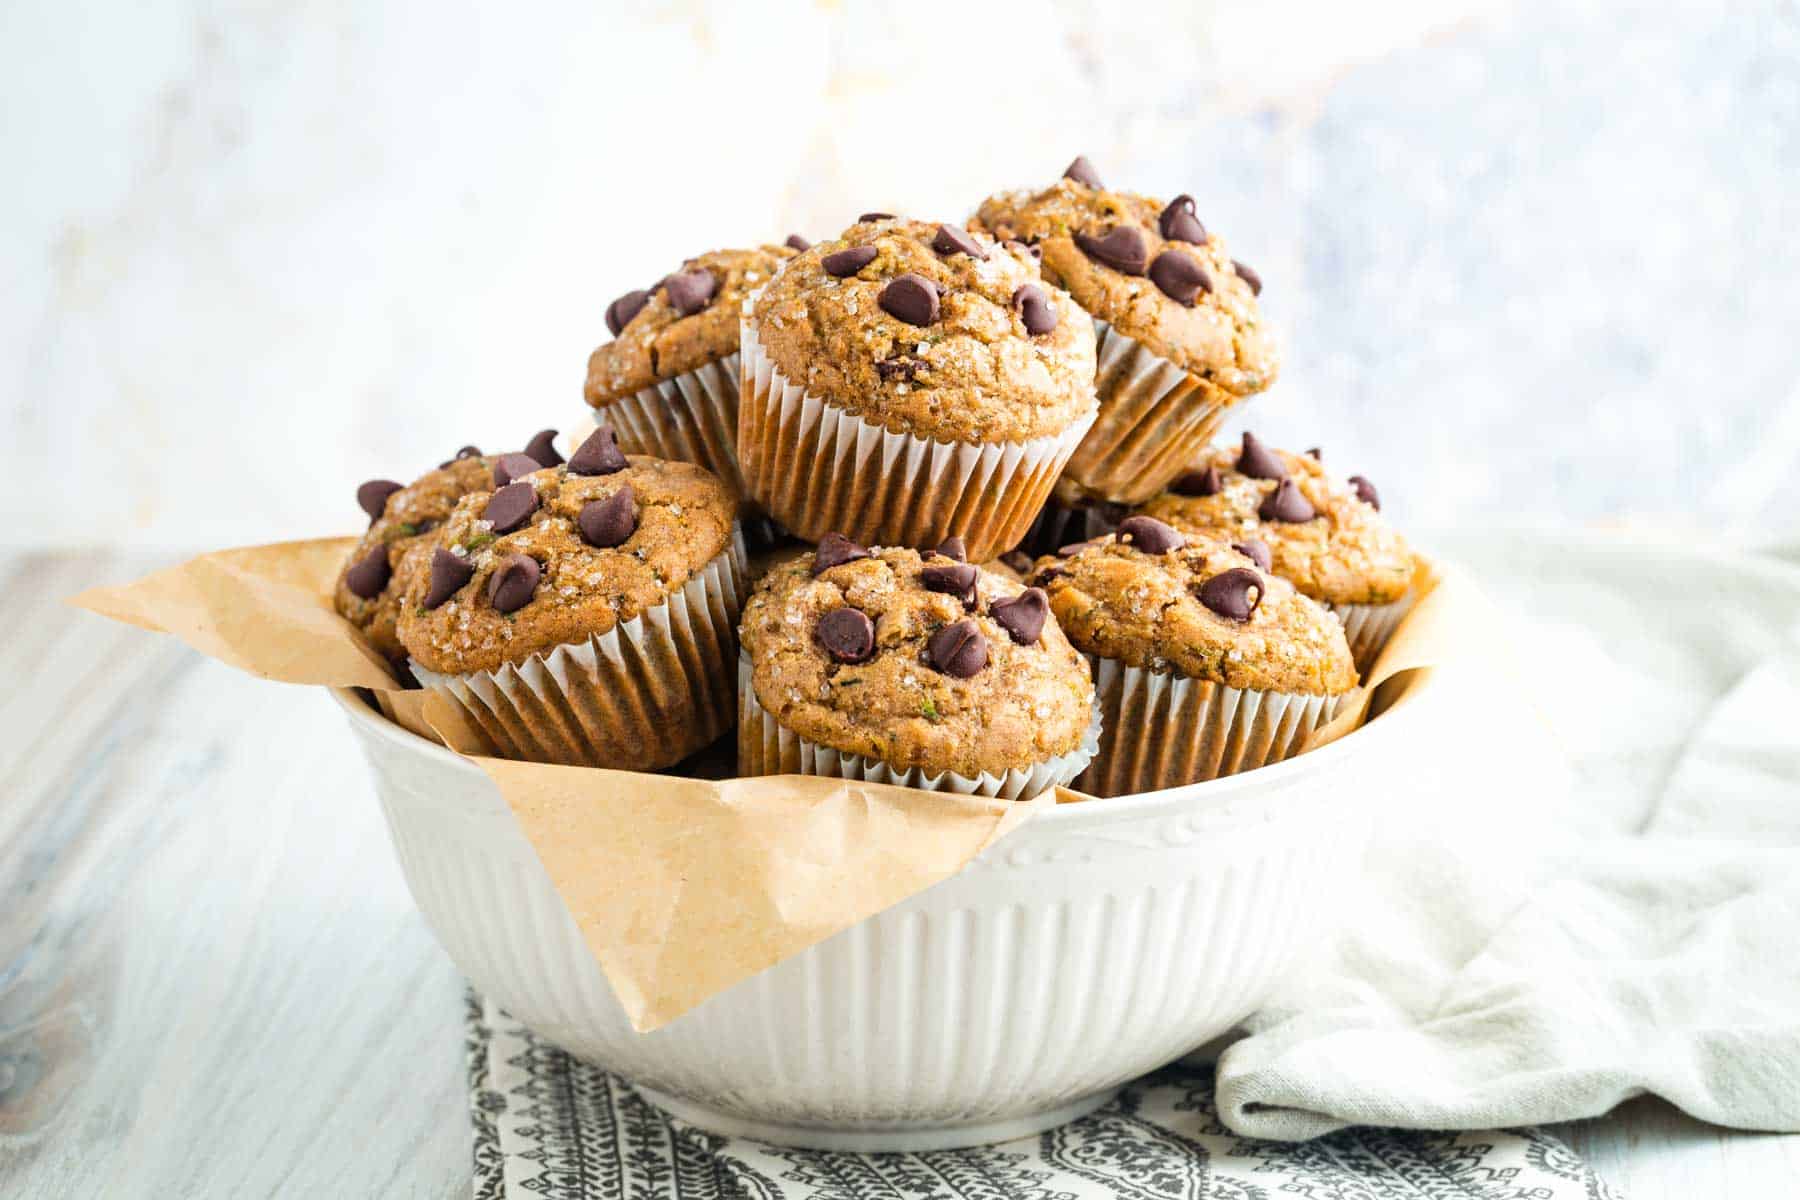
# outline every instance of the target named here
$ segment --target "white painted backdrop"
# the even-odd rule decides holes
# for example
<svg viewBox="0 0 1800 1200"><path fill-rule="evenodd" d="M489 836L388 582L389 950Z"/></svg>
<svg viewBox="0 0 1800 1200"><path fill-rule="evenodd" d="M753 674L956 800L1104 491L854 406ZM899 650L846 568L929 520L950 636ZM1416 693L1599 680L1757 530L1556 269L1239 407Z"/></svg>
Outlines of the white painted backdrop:
<svg viewBox="0 0 1800 1200"><path fill-rule="evenodd" d="M579 381L607 301L701 249L801 231L817 238L871 207L956 219L993 188L1047 179L1082 150L1117 184L1196 195L1201 215L1268 279L1265 304L1287 347L1284 380L1252 410L1260 430L1374 476L1402 520L1426 526L1506 519L1675 521L1714 536L1759 540L1800 535L1800 238L1800 16L1783 2L1564 5L1547 0L1397 0L1372 4L974 3L596 6L17 0L0 11L0 235L8 285L0 291L0 425L7 448L0 540L197 547L353 530L353 485L370 474L407 476L467 441L505 449L580 412Z"/></svg>

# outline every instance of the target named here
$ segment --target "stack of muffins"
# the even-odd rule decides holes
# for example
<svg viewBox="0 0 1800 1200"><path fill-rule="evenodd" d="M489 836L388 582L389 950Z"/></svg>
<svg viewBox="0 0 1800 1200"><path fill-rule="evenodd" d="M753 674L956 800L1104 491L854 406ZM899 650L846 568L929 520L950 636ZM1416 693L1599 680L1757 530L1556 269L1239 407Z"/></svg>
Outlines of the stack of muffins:
<svg viewBox="0 0 1800 1200"><path fill-rule="evenodd" d="M866 213L833 240L707 253L606 308L607 341L589 359L585 396L603 423L565 458L550 430L517 452L489 457L470 446L408 486L376 479L357 491L372 523L340 575L336 605L403 674L457 702L503 756L636 771L670 768L736 728L740 774L808 773L1023 800L1065 783L1102 797L1144 792L1225 776L1298 754L1372 664L1415 594L1413 554L1381 517L1373 484L1331 476L1318 451L1290 454L1245 434L1237 445L1212 444L1228 412L1275 381L1277 355L1257 312L1262 280L1204 227L1187 195L1168 202L1108 189L1080 157L1050 188L993 195L961 226ZM744 531L763 553L753 584Z"/></svg>

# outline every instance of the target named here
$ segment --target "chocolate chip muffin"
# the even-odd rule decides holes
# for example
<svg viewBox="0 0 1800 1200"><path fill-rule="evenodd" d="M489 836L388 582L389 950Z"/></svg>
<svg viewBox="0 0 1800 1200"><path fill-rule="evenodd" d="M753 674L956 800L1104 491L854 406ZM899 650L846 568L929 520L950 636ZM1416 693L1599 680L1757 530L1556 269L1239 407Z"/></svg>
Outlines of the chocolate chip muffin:
<svg viewBox="0 0 1800 1200"><path fill-rule="evenodd" d="M1078 158L1055 184L1042 190L1000 192L984 201L971 225L1001 240L1018 240L1041 254L1044 277L1066 289L1096 320L1099 337L1097 391L1101 412L1067 467L1069 477L1094 497L1135 505L1158 492L1208 442L1232 405L1271 386L1278 372L1277 354L1257 308L1262 281L1253 269L1231 258L1222 239L1204 228L1187 194L1168 202L1106 188L1085 158Z"/></svg>
<svg viewBox="0 0 1800 1200"><path fill-rule="evenodd" d="M398 669L404 669L406 654L395 631L402 597L414 573L428 556L414 553L427 544L429 534L447 518L458 501L468 493L493 490L497 472L532 470L563 461L554 448L555 430L545 430L533 437L527 448L528 464L515 455L483 456L475 446L465 446L457 456L405 486L391 480L372 479L357 487L357 502L370 517L370 525L343 567L334 591L335 610L361 630L372 646Z"/></svg>
<svg viewBox="0 0 1800 1200"><path fill-rule="evenodd" d="M1141 512L1180 528L1232 543L1304 594L1339 614L1360 673L1368 670L1414 599L1415 557L1403 537L1380 516L1380 498L1372 483L1359 475L1340 482L1327 471L1317 450L1300 455L1267 446L1247 431L1239 445L1211 448L1163 493L1142 506Z"/></svg>
<svg viewBox="0 0 1800 1200"><path fill-rule="evenodd" d="M736 620L744 587L744 551L735 526L735 499L719 479L695 465L621 454L610 429L602 426L562 465L522 475L496 490L465 494L435 533L428 560L407 584L398 623L398 635L421 682L458 702L505 757L636 771L666 767L712 742L730 727Z"/></svg>
<svg viewBox="0 0 1800 1200"><path fill-rule="evenodd" d="M739 394L739 331L742 304L807 243L794 234L785 245L714 251L693 258L649 288L626 292L607 307L604 320L613 339L592 352L588 364L584 398L614 430L625 452L695 463L715 473L742 497L745 490L735 451Z"/></svg>
<svg viewBox="0 0 1800 1200"><path fill-rule="evenodd" d="M808 773L1023 800L1067 781L1085 766L1093 751L1093 687L1086 664L1050 618L1047 595L963 561L963 547L954 543L925 554L908 549L867 549L833 533L813 553L778 565L760 582L745 607L740 685L739 766L742 774Z"/></svg>
<svg viewBox="0 0 1800 1200"><path fill-rule="evenodd" d="M868 543L928 546L950 535L962 536L978 561L1008 549L1020 539L1093 416L1094 335L1091 320L1066 294L1044 282L1031 255L960 228L871 214L838 237L799 253L746 309L743 333L743 400L738 445L750 493L777 520L810 542L835 529Z"/></svg>
<svg viewBox="0 0 1800 1200"><path fill-rule="evenodd" d="M1093 660L1103 726L1098 753L1075 787L1101 797L1186 785L1251 769L1299 753L1312 730L1328 721L1357 678L1338 620L1225 542L1177 531L1161 521L1140 515L1127 518L1115 534L1040 560L1030 580L1047 591L1053 613L1073 644Z"/></svg>

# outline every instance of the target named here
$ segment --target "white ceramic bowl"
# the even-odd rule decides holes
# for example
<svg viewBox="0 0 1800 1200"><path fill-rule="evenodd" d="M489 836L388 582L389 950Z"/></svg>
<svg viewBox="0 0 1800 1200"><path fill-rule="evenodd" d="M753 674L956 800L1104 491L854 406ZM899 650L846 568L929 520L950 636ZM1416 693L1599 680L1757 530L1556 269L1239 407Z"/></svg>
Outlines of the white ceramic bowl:
<svg viewBox="0 0 1800 1200"><path fill-rule="evenodd" d="M1303 953L1328 934L1359 869L1370 817L1403 754L1418 699L1412 694L1352 735L1303 757L1224 779L1169 791L1060 807L1035 817L954 877L724 992L654 1033L635 1034L508 807L480 769L387 721L352 692L337 693L374 771L381 801L410 890L438 939L475 986L532 1029L574 1054L630 1079L657 1105L701 1127L787 1144L839 1149L918 1150L970 1145L1028 1135L1086 1113L1126 1082L1203 1045L1253 1012Z"/></svg>

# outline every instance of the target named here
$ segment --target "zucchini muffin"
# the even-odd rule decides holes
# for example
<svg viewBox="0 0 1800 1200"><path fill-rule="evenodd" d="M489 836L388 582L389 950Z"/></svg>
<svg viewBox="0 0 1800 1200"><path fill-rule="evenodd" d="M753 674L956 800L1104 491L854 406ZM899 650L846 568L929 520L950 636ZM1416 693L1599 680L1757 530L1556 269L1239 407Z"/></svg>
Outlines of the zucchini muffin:
<svg viewBox="0 0 1800 1200"><path fill-rule="evenodd" d="M1094 316L1098 333L1098 419L1069 462L1067 475L1096 498L1135 505L1155 494L1207 444L1232 405L1271 386L1279 372L1276 350L1258 310L1261 279L1253 269L1231 258L1223 239L1204 228L1188 195L1167 202L1130 192L1108 190L1082 157L1050 188L997 193L984 201L971 225L1001 240L1019 240L1041 254L1043 274Z"/></svg>
<svg viewBox="0 0 1800 1200"><path fill-rule="evenodd" d="M1094 750L1093 687L1087 666L1050 617L1047 595L964 561L955 544L922 554L909 549L867 549L833 533L813 553L776 566L758 585L745 607L740 682L739 768L742 775L805 773L896 784L1024 800L1072 779L1088 762Z"/></svg>
<svg viewBox="0 0 1800 1200"><path fill-rule="evenodd" d="M1226 542L1182 533L1155 518L1127 517L1116 533L1040 560L1030 580L1047 591L1053 612L1072 643L1093 662L1103 725L1098 753L1075 787L1099 796L1113 796L1184 785L1251 769L1298 754L1311 732L1334 716L1341 697L1356 685L1356 673L1338 620Z"/></svg>
<svg viewBox="0 0 1800 1200"><path fill-rule="evenodd" d="M1140 511L1166 523L1238 545L1269 570L1340 616L1359 672L1367 671L1414 600L1415 558L1405 539L1381 517L1379 495L1368 480L1358 475L1341 482L1328 473L1317 451L1299 455L1267 446L1247 431L1238 447L1213 447Z"/></svg>
<svg viewBox="0 0 1800 1200"><path fill-rule="evenodd" d="M686 260L679 269L647 289L626 292L607 307L604 320L613 339L591 352L583 394L601 422L612 426L623 451L694 463L714 472L742 497L745 490L735 451L739 386L739 326L744 299L761 287L806 243L795 234L785 245L714 251Z"/></svg>
<svg viewBox="0 0 1800 1200"><path fill-rule="evenodd" d="M744 587L744 551L734 522L735 498L718 478L695 465L621 454L610 429L601 426L564 465L525 474L499 489L464 495L435 533L428 558L408 582L398 622L398 635L421 682L458 702L506 758L641 771L669 766L718 738L730 727L736 622Z"/></svg>
<svg viewBox="0 0 1800 1200"><path fill-rule="evenodd" d="M750 493L778 521L809 542L838 530L869 544L930 545L956 534L977 561L1011 548L1022 536L1095 413L1093 322L1065 293L1044 283L1032 255L959 228L871 214L838 237L801 252L746 308L742 334L743 403L739 415L739 451Z"/></svg>
<svg viewBox="0 0 1800 1200"><path fill-rule="evenodd" d="M360 630L376 650L403 672L406 656L395 629L402 598L414 572L429 558L429 536L450 514L457 502L468 493L493 490L502 459L509 468L531 470L562 461L553 448L554 430L546 430L533 437L527 449L528 465L515 455L484 456L474 446L465 446L458 455L406 486L390 480L372 479L357 487L357 502L370 517L370 525L340 572L333 594L336 611Z"/></svg>

